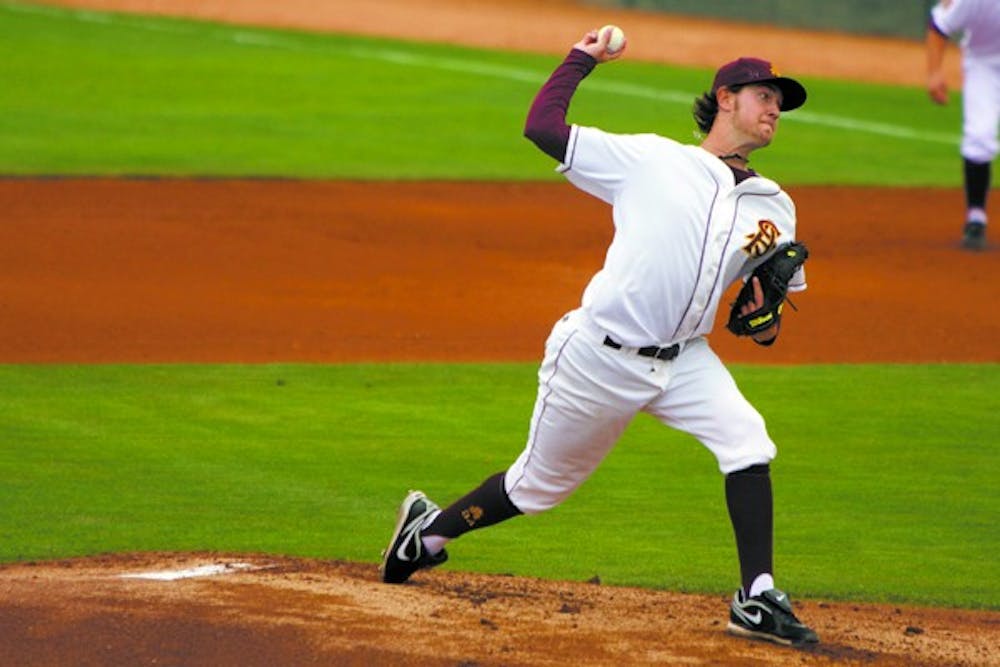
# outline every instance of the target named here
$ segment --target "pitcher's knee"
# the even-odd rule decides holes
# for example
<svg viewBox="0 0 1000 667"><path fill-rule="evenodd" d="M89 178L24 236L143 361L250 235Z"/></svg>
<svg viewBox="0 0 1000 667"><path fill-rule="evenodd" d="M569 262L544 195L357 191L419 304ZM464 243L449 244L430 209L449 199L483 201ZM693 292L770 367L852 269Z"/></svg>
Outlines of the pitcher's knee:
<svg viewBox="0 0 1000 667"><path fill-rule="evenodd" d="M729 421L723 437L718 442L709 444L709 448L715 453L721 473L726 474L755 465L768 463L776 457L777 450L768 433L762 416L754 410L743 413L740 418Z"/></svg>
<svg viewBox="0 0 1000 667"><path fill-rule="evenodd" d="M524 514L537 514L553 508L560 504L571 495L578 485L574 483L569 483L564 479L556 479L542 480L532 477L524 476L518 479L512 480L508 479L507 486L507 492L511 502Z"/></svg>

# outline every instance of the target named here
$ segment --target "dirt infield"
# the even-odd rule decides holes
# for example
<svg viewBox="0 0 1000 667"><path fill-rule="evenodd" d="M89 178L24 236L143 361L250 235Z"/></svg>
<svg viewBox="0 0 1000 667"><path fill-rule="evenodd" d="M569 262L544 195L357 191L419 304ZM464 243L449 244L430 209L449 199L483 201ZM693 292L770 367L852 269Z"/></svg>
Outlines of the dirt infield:
<svg viewBox="0 0 1000 667"><path fill-rule="evenodd" d="M0 228L1 283L0 362L221 362L403 360L537 360L551 322L578 303L583 286L601 264L611 229L607 207L566 184L363 183L278 181L65 179L0 179L6 221ZM810 245L809 291L796 300L800 310L789 314L781 344L764 350L720 331L712 336L713 345L726 360L765 363L1000 360L1000 317L986 305L1000 279L1000 252L965 253L957 249L959 191L795 188L801 238Z"/></svg>
<svg viewBox="0 0 1000 667"><path fill-rule="evenodd" d="M184 556L144 554L66 561L48 565L22 564L0 568L0 660L7 665L532 665L961 665L999 664L993 654L1000 614L962 611L945 612L901 606L803 601L798 608L817 624L823 642L810 650L788 649L732 637L723 632L727 599L578 582L553 582L504 576L435 572L421 574L405 586L379 585L373 565L246 555L189 554ZM230 573L168 580L133 578L138 575L167 577L208 565L229 566Z"/></svg>
<svg viewBox="0 0 1000 667"><path fill-rule="evenodd" d="M0 180L0 363L217 362L400 360L537 360L551 321L576 304L586 280L599 266L611 232L605 207L565 184L346 183L340 182L56 178ZM247 554L117 554L84 559L0 566L0 665L675 665L1000 665L1000 613L798 600L800 614L818 630L823 643L809 651L783 649L726 636L726 598L442 570L418 575L408 586L379 585L374 565ZM962 194L955 190L794 188L803 238L810 246L809 291L798 300L780 344L766 351L717 333L712 344L726 360L783 363L897 361L1000 361L1000 317L989 306L1000 277L997 247L973 255L956 249ZM632 56L707 66L752 44L805 72L904 82L923 70L919 52L911 43L795 33L597 10L564 0L488 2L449 0L380 0L376 2L195 2L191 0L77 0L57 4L170 12L225 20L410 36L470 43L558 52L579 31L611 20L657 37L657 50L634 50ZM220 573L169 580L123 577L206 566L230 566ZM827 59L840 70L824 70L817 39L852 58ZM386 506L387 531L396 508Z"/></svg>

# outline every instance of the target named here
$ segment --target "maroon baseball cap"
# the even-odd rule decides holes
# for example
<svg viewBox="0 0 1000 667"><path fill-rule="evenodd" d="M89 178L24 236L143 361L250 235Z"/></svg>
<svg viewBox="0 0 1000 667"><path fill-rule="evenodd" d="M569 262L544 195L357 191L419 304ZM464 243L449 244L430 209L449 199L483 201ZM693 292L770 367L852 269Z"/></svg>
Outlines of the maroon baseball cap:
<svg viewBox="0 0 1000 667"><path fill-rule="evenodd" d="M782 103L780 109L785 112L802 106L806 100L807 94L805 88L796 80L786 77L782 77L769 61L750 57L741 57L720 67L715 76L711 91L714 96L720 87L727 87L737 85L768 83L774 84L782 93Z"/></svg>

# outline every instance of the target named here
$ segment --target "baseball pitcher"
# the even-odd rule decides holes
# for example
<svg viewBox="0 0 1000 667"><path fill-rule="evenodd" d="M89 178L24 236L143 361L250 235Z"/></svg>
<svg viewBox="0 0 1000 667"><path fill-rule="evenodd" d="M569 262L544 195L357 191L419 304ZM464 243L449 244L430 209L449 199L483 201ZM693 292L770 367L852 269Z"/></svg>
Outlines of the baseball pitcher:
<svg viewBox="0 0 1000 667"><path fill-rule="evenodd" d="M563 502L591 475L639 411L646 412L668 426L693 435L714 455L722 475L741 570L741 584L730 605L729 630L739 635L796 645L818 641L816 633L797 619L785 593L775 587L772 558L772 491L769 466L777 451L757 410L747 401L707 341L725 289L739 280L747 281L729 315L727 329L763 345L772 345L778 337L786 292L805 289L805 246L795 241L796 217L792 199L775 183L750 168L751 153L772 143L781 115L804 104L807 92L799 82L780 75L768 61L744 57L720 67L709 90L694 102L694 118L705 137L700 145L685 145L655 134L621 135L565 122L575 89L597 65L621 56L626 47L608 51L612 30L588 31L540 89L528 114L524 135L554 159L569 183L610 205L614 234L603 265L585 288L581 304L553 325L538 374L538 391L525 448L513 463L443 510L418 490L405 497L380 568L384 582L403 583L415 572L446 561L445 544L465 533L520 515L542 512ZM685 483L671 474L669 451L663 450L663 485Z"/></svg>

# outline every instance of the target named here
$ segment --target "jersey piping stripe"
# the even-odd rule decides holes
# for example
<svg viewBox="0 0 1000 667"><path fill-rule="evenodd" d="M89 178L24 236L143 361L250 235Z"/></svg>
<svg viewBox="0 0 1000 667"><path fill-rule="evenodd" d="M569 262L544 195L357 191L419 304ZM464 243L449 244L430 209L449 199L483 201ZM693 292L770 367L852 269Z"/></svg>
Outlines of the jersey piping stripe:
<svg viewBox="0 0 1000 667"><path fill-rule="evenodd" d="M564 173L571 170L579 133L579 127L575 125L572 127L569 141L564 158L563 163L557 170L560 173Z"/></svg>
<svg viewBox="0 0 1000 667"><path fill-rule="evenodd" d="M776 191L771 193L743 193L738 195L726 243L722 250L721 257L725 257L735 229L739 213L740 200L746 196L754 196L771 197L779 195L781 191ZM721 277L723 270L722 263L720 259L720 269L716 272L716 276L709 294L713 293ZM704 309L699 319L694 328L696 330L701 325L707 309Z"/></svg>
<svg viewBox="0 0 1000 667"><path fill-rule="evenodd" d="M552 371L548 378L544 381L547 391L542 399L542 407L538 411L537 415L533 417L532 423L531 440L528 444L528 455L522 468L519 477L511 482L510 486L507 490L508 498L525 476L525 471L530 463L538 435L538 428L548 407L548 399L553 392L550 383L559 371L559 363L566 347L573 338L580 334L580 329L578 328L567 336L556 355Z"/></svg>
<svg viewBox="0 0 1000 667"><path fill-rule="evenodd" d="M718 200L720 188L720 184L713 173L706 165L702 164L701 166L715 182L715 190L709 210L705 226L705 230L696 281L687 305L682 315L679 319L671 340L676 338L682 327L693 304L703 272L704 263L707 252L708 240L711 227L711 220L713 211Z"/></svg>

